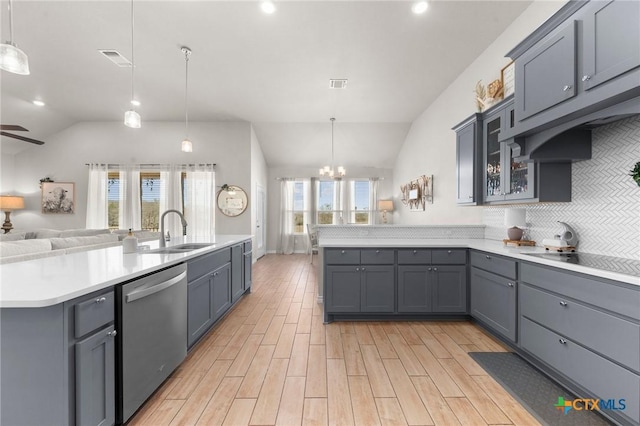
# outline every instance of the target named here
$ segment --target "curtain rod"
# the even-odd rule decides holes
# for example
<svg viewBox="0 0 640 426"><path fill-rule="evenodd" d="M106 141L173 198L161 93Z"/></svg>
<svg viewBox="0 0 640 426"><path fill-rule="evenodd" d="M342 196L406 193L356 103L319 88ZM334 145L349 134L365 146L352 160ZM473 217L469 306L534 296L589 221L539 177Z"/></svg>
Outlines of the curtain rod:
<svg viewBox="0 0 640 426"><path fill-rule="evenodd" d="M179 163L175 165L188 166L215 166L218 164L214 163L193 163L183 164ZM132 164L134 165L147 167L158 166L167 166L172 164L152 163L142 163L140 164ZM106 166L113 165L118 165L120 164L112 163L85 163L85 166L88 166L92 164L103 165L108 165ZM124 165L128 165L130 164L126 164Z"/></svg>
<svg viewBox="0 0 640 426"><path fill-rule="evenodd" d="M291 181L299 180L312 179L324 181L330 181L353 180L364 179L377 180L385 180L385 177L362 177L348 178L344 177L338 178L327 178L311 177L313 178L299 177L295 178L291 177L277 177L273 179L278 181L285 180L293 180Z"/></svg>

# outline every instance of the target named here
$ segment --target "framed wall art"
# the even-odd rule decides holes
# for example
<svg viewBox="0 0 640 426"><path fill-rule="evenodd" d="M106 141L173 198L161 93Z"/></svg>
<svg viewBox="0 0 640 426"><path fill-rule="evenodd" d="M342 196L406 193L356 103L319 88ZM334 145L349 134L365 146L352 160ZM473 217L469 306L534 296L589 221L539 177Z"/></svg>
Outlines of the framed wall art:
<svg viewBox="0 0 640 426"><path fill-rule="evenodd" d="M514 93L515 89L515 65L513 61L511 62L501 69L501 77L503 89L503 97L505 98Z"/></svg>
<svg viewBox="0 0 640 426"><path fill-rule="evenodd" d="M75 183L65 182L50 182L42 181L42 213L49 214L49 213L58 214L75 214Z"/></svg>
<svg viewBox="0 0 640 426"><path fill-rule="evenodd" d="M433 175L427 176L428 175L423 175L418 178L409 182L405 185L401 185L401 202L412 211L424 211L426 203L433 204Z"/></svg>

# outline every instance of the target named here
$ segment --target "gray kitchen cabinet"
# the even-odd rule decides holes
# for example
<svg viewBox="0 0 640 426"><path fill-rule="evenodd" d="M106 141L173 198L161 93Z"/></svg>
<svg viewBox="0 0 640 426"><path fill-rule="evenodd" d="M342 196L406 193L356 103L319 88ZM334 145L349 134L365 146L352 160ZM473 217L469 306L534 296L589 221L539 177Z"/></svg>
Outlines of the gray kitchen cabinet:
<svg viewBox="0 0 640 426"><path fill-rule="evenodd" d="M231 255L232 259L231 263L232 267L231 276L231 283L232 303L238 300L244 292L243 271L245 267L244 256L244 242L231 247Z"/></svg>
<svg viewBox="0 0 640 426"><path fill-rule="evenodd" d="M575 96L577 92L576 85L576 24L574 20L570 20L552 37L529 50L515 61L515 84L516 90L515 103L517 120L523 120Z"/></svg>
<svg viewBox="0 0 640 426"><path fill-rule="evenodd" d="M75 374L76 408L76 424L83 425L97 425L102 426L113 425L115 421L115 332L113 324L80 341L75 346Z"/></svg>
<svg viewBox="0 0 640 426"><path fill-rule="evenodd" d="M216 269L211 275L212 297L212 302L213 320L215 321L221 317L232 306L231 289L231 263L228 263Z"/></svg>
<svg viewBox="0 0 640 426"><path fill-rule="evenodd" d="M252 241L248 241L244 243L244 252L243 256L244 260L243 265L244 265L243 274L243 292L251 292L252 280Z"/></svg>
<svg viewBox="0 0 640 426"><path fill-rule="evenodd" d="M432 312L448 312L463 313L467 312L467 268L464 266L433 266L432 295Z"/></svg>
<svg viewBox="0 0 640 426"><path fill-rule="evenodd" d="M409 313L414 313L419 312L424 313L431 312L432 300L432 293L429 281L432 268L425 265L398 265L398 312Z"/></svg>
<svg viewBox="0 0 640 426"><path fill-rule="evenodd" d="M583 66L581 78L584 90L590 90L635 68L640 67L640 2L636 1L619 1L594 2L585 12L582 35L583 39Z"/></svg>
<svg viewBox="0 0 640 426"><path fill-rule="evenodd" d="M471 256L470 288L471 310L471 316L478 320L486 326L513 342L517 341L517 301L516 262L503 257L472 251Z"/></svg>
<svg viewBox="0 0 640 426"><path fill-rule="evenodd" d="M190 347L213 325L214 319L212 302L213 298L210 275L205 275L188 283L187 290L188 288L188 347Z"/></svg>
<svg viewBox="0 0 640 426"><path fill-rule="evenodd" d="M452 129L456 132L456 165L457 191L456 198L458 204L467 205L476 205L482 202L481 190L480 167L481 163L480 154L482 151L482 125L481 114L475 114Z"/></svg>
<svg viewBox="0 0 640 426"><path fill-rule="evenodd" d="M325 279L325 312L338 312L347 313L360 312L361 306L361 274L359 270L359 266L353 265L346 266L338 265L326 266Z"/></svg>
<svg viewBox="0 0 640 426"><path fill-rule="evenodd" d="M374 266L364 265L360 267L361 291L361 295L360 312L377 312L392 313L395 309L395 270L394 266L386 265Z"/></svg>

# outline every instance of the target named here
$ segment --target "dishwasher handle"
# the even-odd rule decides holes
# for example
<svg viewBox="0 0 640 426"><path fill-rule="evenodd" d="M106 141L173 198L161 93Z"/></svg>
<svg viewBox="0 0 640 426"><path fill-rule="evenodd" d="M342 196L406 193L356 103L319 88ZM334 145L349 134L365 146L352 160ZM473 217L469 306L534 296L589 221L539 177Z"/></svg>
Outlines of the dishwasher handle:
<svg viewBox="0 0 640 426"><path fill-rule="evenodd" d="M126 295L126 304L137 300L151 295L161 291L179 282L184 279L187 275L187 270L177 276L167 281L162 282L146 288L132 292Z"/></svg>

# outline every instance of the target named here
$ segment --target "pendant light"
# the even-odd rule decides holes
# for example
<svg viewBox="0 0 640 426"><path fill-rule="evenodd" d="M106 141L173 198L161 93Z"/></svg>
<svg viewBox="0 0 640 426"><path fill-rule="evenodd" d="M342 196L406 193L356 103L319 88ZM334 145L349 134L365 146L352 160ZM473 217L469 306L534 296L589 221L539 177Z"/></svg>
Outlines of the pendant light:
<svg viewBox="0 0 640 426"><path fill-rule="evenodd" d="M9 20L10 40L0 44L0 69L13 73L21 75L29 75L30 73L27 55L20 49L17 46L13 41L13 29L12 0L9 0L8 6L9 12Z"/></svg>
<svg viewBox="0 0 640 426"><path fill-rule="evenodd" d="M189 58L191 54L191 51L188 47L184 46L180 49L184 53L185 59L185 138L182 142L181 147L182 152L192 152L193 148L192 143L188 138L188 81L188 66Z"/></svg>
<svg viewBox="0 0 640 426"><path fill-rule="evenodd" d="M134 2L135 1L131 0L131 102L131 109L125 112L124 120L124 124L128 127L133 128L141 128L141 118L139 114L135 110L135 106L141 105L135 98L134 93L134 72L135 68L134 51Z"/></svg>
<svg viewBox="0 0 640 426"><path fill-rule="evenodd" d="M332 178L341 177L345 177L346 171L344 167L340 166L334 171L334 126L335 118L330 118L331 124L331 166L326 166L319 169L319 174L322 178L326 176Z"/></svg>

